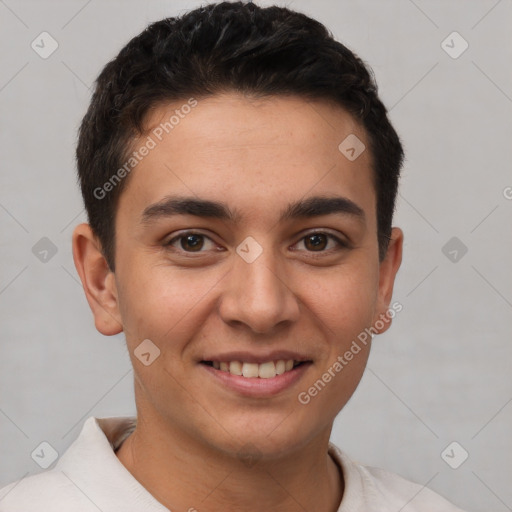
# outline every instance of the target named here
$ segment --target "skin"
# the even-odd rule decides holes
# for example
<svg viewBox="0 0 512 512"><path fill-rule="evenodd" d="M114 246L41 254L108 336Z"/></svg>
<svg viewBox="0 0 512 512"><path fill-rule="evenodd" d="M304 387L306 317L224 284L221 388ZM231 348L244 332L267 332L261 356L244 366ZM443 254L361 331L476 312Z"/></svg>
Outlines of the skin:
<svg viewBox="0 0 512 512"><path fill-rule="evenodd" d="M73 234L73 257L99 332L109 336L124 331L134 370L138 426L116 454L122 463L156 499L173 511L263 510L335 512L338 508L344 492L343 476L327 452L333 421L355 390L363 374L371 344L367 345L305 406L296 399L326 372L365 328L372 326L389 309L395 276L401 263L403 232L395 227L385 260L378 261L376 198L372 180L371 156L368 149L351 162L337 148L347 135L354 134L368 146L365 130L342 108L325 102L282 96L256 100L230 92L204 99L135 167L121 196L116 217L116 271L110 272L88 224L79 224ZM313 361L297 383L269 399L245 397L221 384L198 362L207 355L236 350L260 353L276 349L297 350ZM142 210L170 194L222 201L242 215L237 222L186 215L163 218L148 226L141 223ZM364 221L353 215L337 214L278 222L279 215L289 202L312 196L344 196L364 210ZM235 250L248 235L254 238L264 251L253 263L247 263ZM146 367L133 353L143 339L149 339L161 350L160 356ZM163 245L188 228L206 235L199 253L179 239L170 248ZM158 106L147 120L148 131L167 118L185 102ZM350 242L343 248L327 236L317 249L304 238L313 228ZM250 465L240 454L252 449L257 453L256 463Z"/></svg>

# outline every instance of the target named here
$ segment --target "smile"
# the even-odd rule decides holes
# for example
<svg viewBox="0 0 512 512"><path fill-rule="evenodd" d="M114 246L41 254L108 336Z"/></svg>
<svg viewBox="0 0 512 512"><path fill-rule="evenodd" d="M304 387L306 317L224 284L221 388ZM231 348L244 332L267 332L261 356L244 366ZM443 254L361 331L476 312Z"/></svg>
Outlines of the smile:
<svg viewBox="0 0 512 512"><path fill-rule="evenodd" d="M217 385L243 396L255 398L269 398L275 396L296 385L313 364L311 360L300 361L293 359L279 359L258 363L235 360L227 362L202 360L198 366L205 370Z"/></svg>
<svg viewBox="0 0 512 512"><path fill-rule="evenodd" d="M293 370L296 367L304 363L303 361L296 361L292 359L286 360L280 359L280 360L264 362L260 364L247 362L235 361L226 362L212 361L202 361L203 364L210 366L218 370L238 376L242 376L246 378L252 378L269 379Z"/></svg>

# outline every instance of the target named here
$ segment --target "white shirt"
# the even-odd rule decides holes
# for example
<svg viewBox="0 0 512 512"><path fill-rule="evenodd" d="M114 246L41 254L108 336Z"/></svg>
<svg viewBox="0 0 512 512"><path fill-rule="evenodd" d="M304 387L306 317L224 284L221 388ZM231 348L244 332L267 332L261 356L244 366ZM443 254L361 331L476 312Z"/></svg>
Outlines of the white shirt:
<svg viewBox="0 0 512 512"><path fill-rule="evenodd" d="M170 512L159 502L140 484L117 458L115 451L134 429L136 424L136 417L119 417L97 418L93 416L86 420L78 437L69 447L52 468L11 483L0 490L0 512ZM381 469L362 466L352 461L334 445L329 443L329 453L342 470L345 482L344 494L338 512L464 512L424 486L410 482L395 474Z"/></svg>

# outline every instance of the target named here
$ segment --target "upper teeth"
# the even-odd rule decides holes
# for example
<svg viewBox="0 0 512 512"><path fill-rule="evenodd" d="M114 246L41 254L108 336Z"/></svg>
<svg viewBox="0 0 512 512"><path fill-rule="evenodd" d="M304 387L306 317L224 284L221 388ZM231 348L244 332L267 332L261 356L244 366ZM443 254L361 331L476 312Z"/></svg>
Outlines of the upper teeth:
<svg viewBox="0 0 512 512"><path fill-rule="evenodd" d="M224 362L213 361L213 367L230 373L234 375L242 376L250 378L271 378L293 369L295 361L293 360L283 360L271 361L260 364L236 361Z"/></svg>

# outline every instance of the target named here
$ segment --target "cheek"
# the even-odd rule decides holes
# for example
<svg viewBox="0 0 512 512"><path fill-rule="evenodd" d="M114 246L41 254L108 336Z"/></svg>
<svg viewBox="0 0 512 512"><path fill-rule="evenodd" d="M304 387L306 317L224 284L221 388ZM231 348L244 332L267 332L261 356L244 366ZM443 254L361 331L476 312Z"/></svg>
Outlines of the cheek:
<svg viewBox="0 0 512 512"><path fill-rule="evenodd" d="M315 374L302 390L302 394L298 397L301 407L305 407L304 411L309 411L309 417L323 417L326 424L332 421L349 400L357 387L364 372L370 351L371 336L364 330L371 326L377 297L374 280L368 279L359 279L360 274L353 272L346 274L339 272L320 282L310 294L310 305L313 310L311 317L316 318L317 326L324 331L326 343Z"/></svg>
<svg viewBox="0 0 512 512"><path fill-rule="evenodd" d="M364 272L359 272L354 268L349 267L331 272L323 279L319 279L307 294L313 312L326 327L330 338L337 343L346 343L371 324L373 318L377 300L377 277L368 273L368 269Z"/></svg>
<svg viewBox="0 0 512 512"><path fill-rule="evenodd" d="M183 349L189 340L199 331L206 320L212 305L210 299L213 295L219 276L211 272L187 272L187 270L161 266L144 267L142 262L132 268L138 268L138 272L132 272L120 295L121 312L127 340L133 349L141 340L149 338L163 351L171 351L175 353Z"/></svg>

